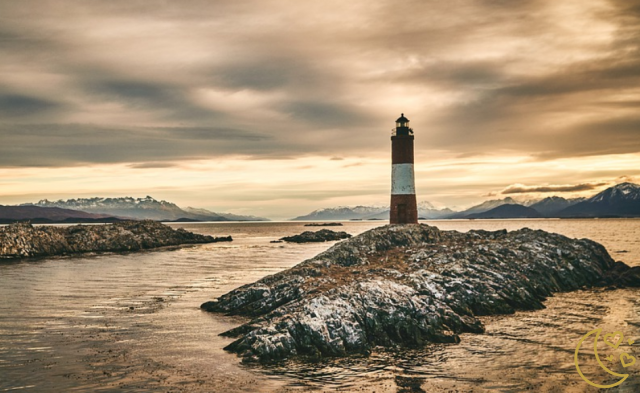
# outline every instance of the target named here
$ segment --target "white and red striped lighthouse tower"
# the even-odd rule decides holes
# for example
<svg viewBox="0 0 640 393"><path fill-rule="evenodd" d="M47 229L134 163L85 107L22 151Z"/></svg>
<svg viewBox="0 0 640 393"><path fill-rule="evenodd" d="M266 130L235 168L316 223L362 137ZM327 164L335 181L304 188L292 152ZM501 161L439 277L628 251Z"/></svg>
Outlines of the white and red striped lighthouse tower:
<svg viewBox="0 0 640 393"><path fill-rule="evenodd" d="M414 176L414 138L413 131L409 126L409 121L403 114L396 121L396 128L393 130L391 138L392 144L392 177L390 219L390 224L417 224L418 218Z"/></svg>

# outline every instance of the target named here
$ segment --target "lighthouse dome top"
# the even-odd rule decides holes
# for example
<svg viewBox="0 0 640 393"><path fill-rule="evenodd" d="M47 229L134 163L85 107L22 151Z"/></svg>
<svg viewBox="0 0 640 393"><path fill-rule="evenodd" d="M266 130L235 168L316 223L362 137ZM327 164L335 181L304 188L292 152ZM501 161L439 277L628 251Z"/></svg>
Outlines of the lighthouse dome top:
<svg viewBox="0 0 640 393"><path fill-rule="evenodd" d="M400 117L396 120L396 124L397 130L402 130L409 131L409 119L407 119L402 112L401 117Z"/></svg>
<svg viewBox="0 0 640 393"><path fill-rule="evenodd" d="M403 114L402 112L401 117L399 117L396 121L396 123L409 123L409 119L408 119L404 116L404 112Z"/></svg>

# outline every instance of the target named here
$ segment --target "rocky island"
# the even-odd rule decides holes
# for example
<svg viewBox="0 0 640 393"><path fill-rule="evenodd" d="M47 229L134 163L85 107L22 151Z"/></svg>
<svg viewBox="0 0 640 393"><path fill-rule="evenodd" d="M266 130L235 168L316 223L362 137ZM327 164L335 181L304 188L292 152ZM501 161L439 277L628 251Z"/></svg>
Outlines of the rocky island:
<svg viewBox="0 0 640 393"><path fill-rule="evenodd" d="M297 243L320 242L332 241L345 239L351 237L351 235L343 231L338 232L326 229L323 229L315 232L311 231L306 231L300 234L281 238L278 240L289 242Z"/></svg>
<svg viewBox="0 0 640 393"><path fill-rule="evenodd" d="M79 225L66 227L46 226L33 226L29 223L18 223L0 227L0 258L19 258L64 255L91 252L113 252L134 251L186 244L209 243L223 241L232 241L231 237L217 237L195 234L180 228L175 230L170 227L154 221L124 221L106 225Z"/></svg>
<svg viewBox="0 0 640 393"><path fill-rule="evenodd" d="M417 225L388 225L371 230L337 244L326 251L287 270L239 288L201 306L206 311L253 317L250 322L222 334L237 339L224 349L237 353L246 361L272 362L294 357L311 359L369 353L375 347L419 347L431 342L457 343L462 332L482 333L485 329L478 316L512 313L516 310L543 309L543 301L554 293L598 286L640 285L638 269L613 260L602 245L586 239L579 240L538 230L523 229L511 232L474 230L464 233L440 230L431 226Z"/></svg>

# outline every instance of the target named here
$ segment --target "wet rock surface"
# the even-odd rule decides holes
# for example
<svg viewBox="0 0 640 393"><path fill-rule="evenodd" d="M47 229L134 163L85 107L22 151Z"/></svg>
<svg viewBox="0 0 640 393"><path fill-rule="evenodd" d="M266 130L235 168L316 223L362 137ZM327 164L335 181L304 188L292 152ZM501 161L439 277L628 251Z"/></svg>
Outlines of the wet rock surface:
<svg viewBox="0 0 640 393"><path fill-rule="evenodd" d="M311 223L303 225L306 227L319 227L338 226L343 226L343 224L338 222L331 222L327 223Z"/></svg>
<svg viewBox="0 0 640 393"><path fill-rule="evenodd" d="M355 354L368 354L376 345L389 348L422 346L430 342L457 343L462 332L482 333L485 329L477 316L512 313L516 310L544 309L543 301L555 292L598 286L640 286L640 274L623 263L614 261L602 245L586 239L579 240L538 230L523 229L511 232L474 230L468 232L444 231L425 225L386 225L337 244L326 251L287 270L241 287L201 306L206 311L254 317L252 321L222 334L237 339L224 349L240 354L244 361L271 362L293 357L314 359Z"/></svg>
<svg viewBox="0 0 640 393"><path fill-rule="evenodd" d="M298 235L290 236L281 238L280 240L288 242L300 243L315 242L322 242L340 240L352 237L351 235L343 231L337 232L327 229L323 229L315 232L311 231L306 231Z"/></svg>
<svg viewBox="0 0 640 393"><path fill-rule="evenodd" d="M125 221L106 225L80 225L67 227L41 226L35 227L28 223L21 223L13 224L0 228L0 258L19 258L64 255L91 252L111 252L134 251L186 244L208 243L222 241L232 241L231 237L215 237L196 234L187 231L181 228L175 229L154 221Z"/></svg>

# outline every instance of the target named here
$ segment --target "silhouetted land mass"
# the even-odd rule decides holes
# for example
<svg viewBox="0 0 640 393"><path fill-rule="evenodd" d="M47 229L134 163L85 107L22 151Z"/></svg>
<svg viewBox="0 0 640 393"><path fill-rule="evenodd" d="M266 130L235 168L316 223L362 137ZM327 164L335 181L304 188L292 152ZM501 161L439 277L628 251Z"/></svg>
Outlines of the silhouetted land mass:
<svg viewBox="0 0 640 393"><path fill-rule="evenodd" d="M166 221L164 222L182 223L189 223L202 222L201 220L186 218L181 218L174 220Z"/></svg>
<svg viewBox="0 0 640 393"><path fill-rule="evenodd" d="M523 206L518 204L505 204L507 205L502 205L485 212L473 214L464 217L470 219L494 219L517 218L540 218L545 217L533 208Z"/></svg>
<svg viewBox="0 0 640 393"><path fill-rule="evenodd" d="M640 286L640 268L630 268L622 262L614 262L602 245L586 239L579 240L538 230L523 229L511 232L474 230L468 232L444 231L425 225L386 225L338 243L326 251L287 270L241 287L201 306L206 311L253 317L252 321L222 334L237 339L224 349L238 354L246 361L272 362L294 357L313 359L369 353L375 347L419 347L431 342L455 343L460 341L460 332L483 333L485 328L477 316L513 313L517 310L532 310L544 308L543 301L554 293L598 286Z"/></svg>
<svg viewBox="0 0 640 393"><path fill-rule="evenodd" d="M88 218L68 218L60 220L42 218L26 219L0 219L0 224L26 223L37 224L78 224L82 223L87 224L99 224L119 222L128 220L114 217L106 217L104 218L98 218L94 219Z"/></svg>
<svg viewBox="0 0 640 393"><path fill-rule="evenodd" d="M585 198L574 198L566 199L561 197L556 196L548 197L528 206L536 210L546 217L556 217L559 212L568 207L576 204L585 200Z"/></svg>
<svg viewBox="0 0 640 393"><path fill-rule="evenodd" d="M34 223L86 223L109 222L113 222L121 220L111 215L97 214L55 207L21 206L6 206L0 205L0 223L4 224L18 222L30 221Z"/></svg>

